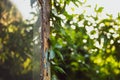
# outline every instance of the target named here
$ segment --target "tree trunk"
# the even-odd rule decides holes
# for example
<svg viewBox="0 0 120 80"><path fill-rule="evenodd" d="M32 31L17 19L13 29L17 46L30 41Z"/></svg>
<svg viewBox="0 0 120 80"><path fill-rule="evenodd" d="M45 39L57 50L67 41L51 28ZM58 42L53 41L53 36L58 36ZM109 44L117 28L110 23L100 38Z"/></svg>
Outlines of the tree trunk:
<svg viewBox="0 0 120 80"><path fill-rule="evenodd" d="M40 61L40 80L50 80L51 79L50 72L50 64L48 60L48 56L49 58L48 54L49 46L49 42L50 28L50 15L51 5L49 4L51 4L50 0L39 0L39 2L41 6L41 15L40 13L41 20L41 46Z"/></svg>

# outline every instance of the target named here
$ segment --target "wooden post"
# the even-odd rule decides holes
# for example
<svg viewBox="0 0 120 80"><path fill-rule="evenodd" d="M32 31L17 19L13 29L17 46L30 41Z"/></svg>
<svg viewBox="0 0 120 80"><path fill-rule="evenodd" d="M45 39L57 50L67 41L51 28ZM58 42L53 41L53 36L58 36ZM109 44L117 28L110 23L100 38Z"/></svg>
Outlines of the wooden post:
<svg viewBox="0 0 120 80"><path fill-rule="evenodd" d="M49 43L48 39L49 41L50 29L50 15L51 5L51 1L49 0L38 0L41 6L41 12L40 10L41 15L40 13L41 21L40 19L41 23L41 46L40 61L40 80L51 80L50 69L50 64L48 60L48 53L49 47Z"/></svg>

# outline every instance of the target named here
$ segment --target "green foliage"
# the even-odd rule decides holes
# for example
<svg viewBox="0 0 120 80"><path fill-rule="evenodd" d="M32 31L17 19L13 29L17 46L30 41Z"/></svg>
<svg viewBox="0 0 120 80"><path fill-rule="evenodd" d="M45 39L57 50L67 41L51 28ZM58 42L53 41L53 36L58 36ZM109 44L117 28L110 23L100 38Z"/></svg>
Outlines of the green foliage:
<svg viewBox="0 0 120 80"><path fill-rule="evenodd" d="M9 80L7 79L14 80L22 80L20 79L26 80L24 79L28 80L27 77L27 76L31 76L29 79L33 77L30 75L32 71L31 61L32 57L31 58L32 54L33 47L32 44L32 37L33 31L31 26L33 26L33 24L25 24L27 23L22 20L22 17L20 13L15 7L9 0L1 0L0 3L0 10L1 8L0 15L0 79L3 80Z"/></svg>
<svg viewBox="0 0 120 80"><path fill-rule="evenodd" d="M120 48L119 44L120 44L119 39L120 41L120 35L119 31L120 29L119 18L119 14L118 17L114 19L112 15L106 14L107 18L100 18L100 15L103 14L104 7L99 7L96 5L94 9L95 13L94 15L90 14L92 15L86 14L86 10L83 10L83 13L74 13L76 8L81 6L82 7L85 3L86 2L80 3L80 1L78 0L66 0L68 1L54 0L52 4L52 14L51 18L52 22L51 29L51 37L52 47L55 54L56 54L54 60L53 58L52 64L55 65L61 66L63 68L67 75L55 72L54 71L54 66L52 68L52 73L54 73L61 80L69 80L73 79L78 80L108 80L106 79L114 80L119 79L120 72L119 70L120 66L119 59L120 57L118 48ZM69 6L69 4L76 4L73 6L74 5L70 6L69 11L67 10L67 6ZM60 14L61 10L65 10L62 13L61 12ZM87 6L86 6L88 8L92 8ZM65 5L66 3L65 7L62 7ZM55 5L59 5L59 6L58 6ZM62 58L59 57L61 56Z"/></svg>
<svg viewBox="0 0 120 80"><path fill-rule="evenodd" d="M98 6L96 4L95 8L95 12L100 13L103 11L104 7L100 7L97 9Z"/></svg>

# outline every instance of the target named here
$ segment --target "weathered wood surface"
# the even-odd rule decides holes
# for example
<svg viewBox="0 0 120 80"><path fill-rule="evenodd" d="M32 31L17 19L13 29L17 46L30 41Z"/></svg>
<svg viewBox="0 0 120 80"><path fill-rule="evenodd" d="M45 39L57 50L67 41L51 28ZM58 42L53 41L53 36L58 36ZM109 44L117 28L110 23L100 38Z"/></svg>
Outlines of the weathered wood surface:
<svg viewBox="0 0 120 80"><path fill-rule="evenodd" d="M51 5L49 4L51 4L50 0L39 0L39 1L41 8L40 14L41 12L40 16L41 18L40 22L41 20L41 46L40 61L40 80L51 80L50 69L50 64L48 60L48 55L49 45L48 38L49 40L50 30L50 13Z"/></svg>

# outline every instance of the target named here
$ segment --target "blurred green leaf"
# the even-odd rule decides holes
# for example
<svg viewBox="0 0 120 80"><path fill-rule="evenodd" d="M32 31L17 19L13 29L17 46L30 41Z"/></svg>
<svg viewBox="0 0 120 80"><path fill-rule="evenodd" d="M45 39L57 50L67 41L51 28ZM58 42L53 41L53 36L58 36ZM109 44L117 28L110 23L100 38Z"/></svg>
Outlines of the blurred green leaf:
<svg viewBox="0 0 120 80"><path fill-rule="evenodd" d="M62 61L64 60L64 59L62 54L58 51L56 51L56 53L58 56L58 58L59 56Z"/></svg>
<svg viewBox="0 0 120 80"><path fill-rule="evenodd" d="M50 53L49 60L50 60L54 59L55 55L55 54L52 48L50 49Z"/></svg>
<svg viewBox="0 0 120 80"><path fill-rule="evenodd" d="M101 13L103 11L104 7L99 7L99 9L97 4L94 9L96 11L94 12Z"/></svg>
<svg viewBox="0 0 120 80"><path fill-rule="evenodd" d="M97 12L101 13L103 11L104 7L99 7L97 11Z"/></svg>
<svg viewBox="0 0 120 80"><path fill-rule="evenodd" d="M64 73L65 75L65 72L62 68L58 66L54 66L56 72L57 71L61 73Z"/></svg>
<svg viewBox="0 0 120 80"><path fill-rule="evenodd" d="M56 75L54 75L56 74L52 75L52 80L58 80Z"/></svg>

